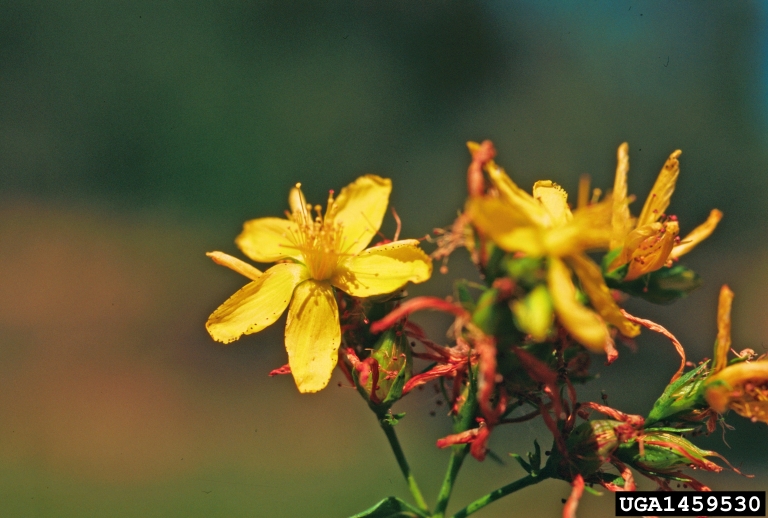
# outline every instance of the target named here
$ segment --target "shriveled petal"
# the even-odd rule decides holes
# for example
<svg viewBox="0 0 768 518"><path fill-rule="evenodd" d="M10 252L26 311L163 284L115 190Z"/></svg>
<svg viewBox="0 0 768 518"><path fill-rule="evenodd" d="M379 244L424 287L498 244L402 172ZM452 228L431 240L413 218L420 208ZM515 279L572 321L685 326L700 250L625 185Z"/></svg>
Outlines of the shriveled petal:
<svg viewBox="0 0 768 518"><path fill-rule="evenodd" d="M303 393L316 392L326 387L337 362L341 336L338 309L333 290L329 283L310 279L297 286L288 313L285 336L285 343L288 354L291 371L299 391Z"/></svg>
<svg viewBox="0 0 768 518"><path fill-rule="evenodd" d="M208 252L205 254L212 259L216 263L220 265L225 266L250 279L256 281L262 274L262 272L253 266L239 259L225 253L218 251Z"/></svg>
<svg viewBox="0 0 768 518"><path fill-rule="evenodd" d="M250 334L260 331L275 322L282 314L289 302L296 286L309 277L308 270L302 264L284 263L275 265L262 274L258 279L248 284L237 292L212 313L206 324L207 330L215 340L225 343L232 342L244 334Z"/></svg>
<svg viewBox="0 0 768 518"><path fill-rule="evenodd" d="M515 184L505 172L505 171L492 161L485 166L491 181L498 192L501 199L531 224L542 226L548 226L550 218L545 208L530 195Z"/></svg>
<svg viewBox="0 0 768 518"><path fill-rule="evenodd" d="M612 228L612 234L610 245L611 250L622 246L625 237L629 231L630 218L629 205L627 197L627 177L629 168L628 145L626 142L620 145L617 152L617 165L613 190L612 194L613 204L612 218L611 222Z"/></svg>
<svg viewBox="0 0 768 518"><path fill-rule="evenodd" d="M662 169L647 199L637 222L638 226L645 225L657 221L665 212L669 205L672 194L674 191L679 172L679 163L678 158L681 154L681 150L676 150L670 155Z"/></svg>
<svg viewBox="0 0 768 518"><path fill-rule="evenodd" d="M420 283L429 279L432 272L432 263L429 257L419 248L417 240L402 240L367 249L358 255L348 258L340 264L331 280L332 284L349 294L356 297L367 297L394 292L402 287L408 282Z"/></svg>
<svg viewBox="0 0 768 518"><path fill-rule="evenodd" d="M679 232L679 224L675 221L669 221L664 223L659 234L645 239L632 253L632 257L629 266L625 279L627 281L633 280L643 275L657 270L664 266L668 261L677 236Z"/></svg>
<svg viewBox="0 0 768 518"><path fill-rule="evenodd" d="M617 328L625 337L636 337L640 332L640 327L627 319L621 312L604 280L600 267L584 254L569 256L568 261L581 282L582 287L593 305L603 319Z"/></svg>
<svg viewBox="0 0 768 518"><path fill-rule="evenodd" d="M386 211L392 184L390 179L382 178L376 175L369 174L361 177L342 189L335 201L335 210L334 221L343 225L344 242L341 247L342 252L354 255L365 249L381 226Z"/></svg>
<svg viewBox="0 0 768 518"><path fill-rule="evenodd" d="M723 214L719 209L713 209L705 222L697 227L683 239L672 250L669 258L676 259L689 252L702 241L710 236L715 229L722 218Z"/></svg>
<svg viewBox="0 0 768 518"><path fill-rule="evenodd" d="M288 258L295 258L301 260L301 253L297 248L293 240L298 231L296 224L286 219L269 217L247 221L241 234L235 240L238 247L252 260L263 263L269 263Z"/></svg>
<svg viewBox="0 0 768 518"><path fill-rule="evenodd" d="M722 370L728 363L727 357L731 347L731 310L734 294L727 285L723 285L720 290L717 317L717 322L718 332L714 355L714 364L711 372L714 374Z"/></svg>
<svg viewBox="0 0 768 518"><path fill-rule="evenodd" d="M551 222L549 226L559 226L564 224L571 220L573 216L567 202L567 193L560 185L548 180L538 181L534 184L533 191L533 197L537 200L544 206L551 218Z"/></svg>
<svg viewBox="0 0 768 518"><path fill-rule="evenodd" d="M571 277L571 272L561 259L551 258L548 273L548 284L554 308L561 323L578 342L595 352L603 352L605 343L609 338L608 328L598 315L578 302L576 295L576 290Z"/></svg>
<svg viewBox="0 0 768 518"><path fill-rule="evenodd" d="M768 382L768 361L743 362L728 366L706 380L705 397L708 403L716 412L723 413L729 408L743 416L768 423L768 398L765 393Z"/></svg>
<svg viewBox="0 0 768 518"><path fill-rule="evenodd" d="M646 240L655 236L659 236L662 232L664 228L662 223L656 222L650 224L637 227L627 234L623 242L618 245L623 247L621 251L609 266L608 270L613 270L629 263L639 246Z"/></svg>

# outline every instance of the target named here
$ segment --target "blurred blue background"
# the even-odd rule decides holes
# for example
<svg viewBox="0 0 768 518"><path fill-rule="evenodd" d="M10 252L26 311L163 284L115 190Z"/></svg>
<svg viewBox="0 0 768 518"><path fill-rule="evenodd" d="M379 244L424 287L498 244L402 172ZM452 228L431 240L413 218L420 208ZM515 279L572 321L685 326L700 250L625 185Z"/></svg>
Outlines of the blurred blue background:
<svg viewBox="0 0 768 518"><path fill-rule="evenodd" d="M711 354L717 291L723 282L734 288L734 346L766 352L765 294L768 287L768 206L768 9L760 2L650 2L633 0L574 2L246 2L0 1L0 513L4 516L228 516L348 516L391 494L408 495L377 422L353 390L332 385L320 394L299 397L290 377L267 378L267 372L286 363L281 324L225 347L213 342L202 327L209 313L245 282L234 273L211 263L203 253L215 249L238 254L233 242L245 219L283 213L289 187L300 180L312 202L369 171L394 179L393 205L404 220L404 236L417 237L450 224L463 203L468 140L494 139L500 164L527 190L536 179L551 178L575 194L579 174L590 173L596 186L611 187L617 145L630 142L630 190L643 200L668 154L682 148L680 180L671 207L686 234L716 206L726 214L716 234L684 260L704 276L705 285L685 301L663 308L633 301L630 311L665 325L679 337L695 361ZM678 365L669 342L646 332L609 369L594 361L599 378L580 393L593 400L605 389L611 404L629 412L646 413ZM434 448L435 439L449 432L449 421L432 390L410 395L399 407L408 414L398 427L404 447L430 501L435 498L448 453ZM717 489L767 488L765 428L731 415L726 447L719 431L698 444L716 449L757 478L749 480L729 472L705 479ZM558 516L569 486L549 481L494 504L477 516ZM522 475L515 463L468 462L460 478L451 510ZM535 424L497 430L490 445L499 454L528 451L535 436L547 444L547 432ZM450 272L410 291L448 295L453 275L474 276L462 251L452 258ZM585 496L580 516L613 516L613 496ZM421 320L438 341L444 336L445 320Z"/></svg>

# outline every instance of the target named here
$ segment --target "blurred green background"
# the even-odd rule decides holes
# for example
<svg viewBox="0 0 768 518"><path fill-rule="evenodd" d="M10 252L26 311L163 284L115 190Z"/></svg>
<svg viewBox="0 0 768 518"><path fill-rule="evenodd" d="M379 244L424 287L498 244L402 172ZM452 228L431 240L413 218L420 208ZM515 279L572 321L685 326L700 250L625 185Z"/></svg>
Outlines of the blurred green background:
<svg viewBox="0 0 768 518"><path fill-rule="evenodd" d="M533 1L523 2L198 2L0 1L0 513L4 516L79 517L348 516L391 494L408 497L393 457L373 417L353 390L332 385L320 394L299 397L290 377L267 378L268 371L286 363L281 324L225 347L211 341L203 327L208 314L245 282L203 255L211 249L237 254L233 241L245 219L283 213L289 187L300 180L310 200L317 200L370 171L394 179L392 203L404 220L404 236L413 238L449 224L463 203L468 140L494 139L499 161L524 189L540 178L553 179L575 194L579 174L590 173L596 186L611 186L617 145L630 141L630 190L643 200L669 152L680 147L682 172L671 207L686 234L716 206L726 214L715 235L684 260L703 275L706 284L685 301L663 308L633 301L630 311L663 324L679 336L694 361L711 354L717 290L726 281L734 290L734 345L766 352L765 294L768 289L768 173L768 9L760 2ZM600 378L580 393L595 400L604 389L612 406L645 414L678 365L668 342L645 331L636 354L626 349L610 369L595 361ZM448 454L433 447L436 438L449 433L449 422L431 389L411 395L398 408L409 413L397 428L414 470L430 500L435 497ZM704 478L717 489L768 488L766 428L731 415L726 447L719 431L698 444L716 449L757 478L749 480L730 473ZM569 486L549 481L494 504L478 516L558 516ZM451 510L522 475L516 464L469 461L460 477ZM491 446L500 456L529 450L534 437L548 438L541 426L524 424L495 432ZM410 292L448 295L452 276L473 275L461 251L451 260L451 271ZM584 497L580 516L613 516L613 496ZM422 319L435 338L443 337L445 320Z"/></svg>

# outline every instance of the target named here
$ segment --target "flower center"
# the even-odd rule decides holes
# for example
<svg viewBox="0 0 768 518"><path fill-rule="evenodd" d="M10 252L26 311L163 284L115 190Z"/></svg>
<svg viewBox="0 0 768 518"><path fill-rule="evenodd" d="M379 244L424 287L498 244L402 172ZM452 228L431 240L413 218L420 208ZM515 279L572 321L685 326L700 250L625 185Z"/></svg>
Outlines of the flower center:
<svg viewBox="0 0 768 518"><path fill-rule="evenodd" d="M737 389L733 395L729 406L740 414L755 421L768 421L768 383L764 380L748 380L741 388L741 390Z"/></svg>
<svg viewBox="0 0 768 518"><path fill-rule="evenodd" d="M320 205L313 206L306 201L300 188L302 184L298 183L290 192L289 201L292 211L290 217L298 228L289 238L297 249L302 253L306 265L312 278L316 280L327 280L333 275L343 254L341 249L343 240L342 226L334 221L337 210L333 197L333 191L330 191L325 215ZM315 216L311 216L314 210Z"/></svg>

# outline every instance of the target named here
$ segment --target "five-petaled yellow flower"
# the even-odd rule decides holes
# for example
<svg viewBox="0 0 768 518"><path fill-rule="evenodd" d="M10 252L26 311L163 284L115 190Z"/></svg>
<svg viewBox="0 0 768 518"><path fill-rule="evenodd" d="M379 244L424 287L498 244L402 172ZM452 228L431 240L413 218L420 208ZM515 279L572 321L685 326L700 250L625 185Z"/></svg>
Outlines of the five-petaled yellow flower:
<svg viewBox="0 0 768 518"><path fill-rule="evenodd" d="M291 371L300 392L316 392L326 386L337 362L341 336L339 316L334 287L354 297L368 297L391 293L401 288L408 282L422 283L430 277L432 269L431 259L419 248L417 240L400 240L366 249L382 223L391 189L391 180L366 174L343 189L335 199L331 190L325 214L320 206L307 205L299 184L289 194L290 213L287 218L261 218L246 222L235 242L246 256L259 263L279 262L263 273L244 262L220 252L208 254L218 263L229 267L253 280L216 309L205 325L214 339L227 343L247 334L255 333L274 323L288 306L285 340Z"/></svg>
<svg viewBox="0 0 768 518"><path fill-rule="evenodd" d="M534 184L532 196L520 189L498 165L490 160L485 167L498 196L474 197L467 202L467 212L477 227L505 251L520 252L532 257L549 257L549 265L547 283L555 312L561 323L577 341L595 351L602 351L611 338L605 322L612 324L625 336L633 337L639 334L639 327L625 319L605 283L600 268L586 254L587 250L606 249L610 240L612 207L610 200L585 206L572 212L567 203L567 192L552 181L539 181ZM576 273L584 290L599 315L582 305L577 298L571 270Z"/></svg>
<svg viewBox="0 0 768 518"><path fill-rule="evenodd" d="M728 354L731 349L731 306L734 294L726 285L721 288L718 309L718 333L715 347L714 362L710 376L706 381L704 395L711 408L721 414L730 409L747 418L768 423L768 360L760 359L753 361L745 360L728 366Z"/></svg>
<svg viewBox="0 0 768 518"><path fill-rule="evenodd" d="M673 152L664 165L637 219L631 217L628 205L631 200L627 198L627 176L629 168L628 145L626 142L619 146L617 154L618 161L612 198L613 202L612 229L610 249L622 249L607 269L614 270L624 265L629 264L624 280L629 281L659 269L692 250L697 244L705 239L714 231L722 216L722 212L716 209L712 210L707 220L695 229L682 240L678 240L679 224L675 217L667 217L665 212L669 205L679 173L679 163L680 149Z"/></svg>

